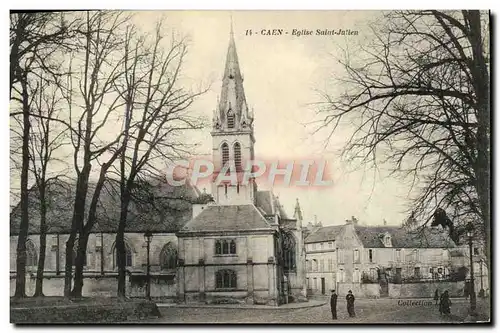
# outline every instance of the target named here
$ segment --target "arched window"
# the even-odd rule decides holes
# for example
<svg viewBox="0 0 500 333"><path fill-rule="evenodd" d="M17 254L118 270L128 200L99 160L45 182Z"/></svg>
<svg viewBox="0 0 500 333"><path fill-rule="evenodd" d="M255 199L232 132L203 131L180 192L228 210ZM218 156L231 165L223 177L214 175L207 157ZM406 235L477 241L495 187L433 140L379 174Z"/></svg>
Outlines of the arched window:
<svg viewBox="0 0 500 333"><path fill-rule="evenodd" d="M234 145L234 157L236 170L241 170L241 147L239 143L237 141Z"/></svg>
<svg viewBox="0 0 500 333"><path fill-rule="evenodd" d="M222 254L222 246L221 241L217 240L215 243L215 254L219 255Z"/></svg>
<svg viewBox="0 0 500 333"><path fill-rule="evenodd" d="M125 266L127 267L131 267L133 264L133 254L132 250L130 246L126 241L125 244ZM116 246L115 245L113 252L114 252L113 257L114 263L113 261L113 266L116 268L118 265L118 258L117 256L118 254L116 250Z"/></svg>
<svg viewBox="0 0 500 333"><path fill-rule="evenodd" d="M34 244L31 240L27 240L26 243L26 266L37 266L37 264L38 258L36 249Z"/></svg>
<svg viewBox="0 0 500 333"><path fill-rule="evenodd" d="M229 148L227 143L224 143L222 146L222 166L224 166L228 163L229 159Z"/></svg>
<svg viewBox="0 0 500 333"><path fill-rule="evenodd" d="M296 253L296 244L294 236L289 232L287 232L283 234L283 252L284 270L287 271L295 271L296 267L296 263L295 259Z"/></svg>
<svg viewBox="0 0 500 333"><path fill-rule="evenodd" d="M228 128L232 129L233 127L234 129L235 120L235 116L231 109L230 108L227 114L227 120Z"/></svg>
<svg viewBox="0 0 500 333"><path fill-rule="evenodd" d="M236 289L237 287L237 276L235 271L231 270L221 270L216 272L216 288L219 289Z"/></svg>
<svg viewBox="0 0 500 333"><path fill-rule="evenodd" d="M177 265L177 250L175 246L171 243L169 241L163 248L160 254L160 266L162 270L169 270L176 269Z"/></svg>

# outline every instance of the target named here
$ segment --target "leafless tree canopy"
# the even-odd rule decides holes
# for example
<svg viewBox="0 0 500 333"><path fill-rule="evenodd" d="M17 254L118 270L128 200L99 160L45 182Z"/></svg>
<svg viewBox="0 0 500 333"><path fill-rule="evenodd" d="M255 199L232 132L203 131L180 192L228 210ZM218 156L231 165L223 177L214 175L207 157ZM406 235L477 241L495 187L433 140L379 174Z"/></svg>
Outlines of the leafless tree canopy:
<svg viewBox="0 0 500 333"><path fill-rule="evenodd" d="M39 13L15 14L11 16L11 117L17 125L12 131L18 139L12 150L21 159L21 204L23 215L20 231L18 256L22 260L18 263L19 297L24 295L23 255L28 223L27 205L28 179L33 178L40 192L41 209L45 207L43 190L48 179L49 162L61 158L61 146L68 146L69 156L63 155L64 162L70 165L76 180L70 236L66 244L65 295L81 296L83 281L83 268L89 235L98 218L99 197L107 179L114 178L121 182L121 194L122 222L120 228L125 225L130 197L139 180L161 174L162 163L190 155L191 148L184 140L185 131L200 128L203 124L198 116L193 115L190 107L195 98L207 90L191 91L182 86L180 79L188 44L184 38L166 34L160 22L152 35L135 27L132 16L119 11L89 11L76 13L54 14ZM95 187L89 191L89 180L95 172L98 177ZM120 266L121 243L117 240L118 262ZM72 286L73 262L75 267L73 291ZM30 174L28 168L30 159L33 167ZM77 257L72 258L75 246Z"/></svg>
<svg viewBox="0 0 500 333"><path fill-rule="evenodd" d="M341 62L346 73L338 79L336 86L344 91L337 95L325 94L319 112L322 116L321 129L327 129L332 136L342 120L352 121L354 130L344 149L343 156L349 160L374 166L389 165L393 174L411 181L418 193L411 201L412 220L428 221L438 206L447 211L454 223L462 225L469 221L476 222L481 233L489 239L489 160L490 120L489 97L489 14L476 11L396 11L387 13L382 21L373 26L374 40L358 50L350 50ZM458 240L460 233L453 236Z"/></svg>

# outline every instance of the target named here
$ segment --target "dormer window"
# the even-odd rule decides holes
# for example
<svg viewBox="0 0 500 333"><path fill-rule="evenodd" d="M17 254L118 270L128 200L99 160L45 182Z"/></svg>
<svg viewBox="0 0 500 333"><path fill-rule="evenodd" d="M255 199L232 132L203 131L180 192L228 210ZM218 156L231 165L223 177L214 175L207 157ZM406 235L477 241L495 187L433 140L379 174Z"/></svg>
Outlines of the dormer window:
<svg viewBox="0 0 500 333"><path fill-rule="evenodd" d="M235 121L235 116L231 109L230 109L227 114L227 120L228 128L232 129L233 127L234 129Z"/></svg>
<svg viewBox="0 0 500 333"><path fill-rule="evenodd" d="M385 234L383 240L385 248L386 247L392 247L392 245L391 236L389 234Z"/></svg>

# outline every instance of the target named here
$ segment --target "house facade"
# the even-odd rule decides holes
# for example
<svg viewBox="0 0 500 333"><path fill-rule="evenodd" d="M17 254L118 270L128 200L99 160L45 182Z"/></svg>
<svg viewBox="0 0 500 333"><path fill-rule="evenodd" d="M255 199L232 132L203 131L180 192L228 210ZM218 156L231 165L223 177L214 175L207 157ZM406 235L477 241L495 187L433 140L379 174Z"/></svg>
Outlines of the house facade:
<svg viewBox="0 0 500 333"><path fill-rule="evenodd" d="M331 289L337 289L340 294L345 294L349 289L358 290L363 289L362 285L374 284L379 285L371 288L373 293L382 296L388 292L388 284L393 283L397 284L427 281L438 281L448 279L459 267L452 259L452 251L459 250L444 231L433 230L426 228L419 234L409 232L403 228L388 226L362 226L354 218L342 226L327 226L319 229L309 235L305 240L306 248L307 283L309 292L313 294L325 294Z"/></svg>

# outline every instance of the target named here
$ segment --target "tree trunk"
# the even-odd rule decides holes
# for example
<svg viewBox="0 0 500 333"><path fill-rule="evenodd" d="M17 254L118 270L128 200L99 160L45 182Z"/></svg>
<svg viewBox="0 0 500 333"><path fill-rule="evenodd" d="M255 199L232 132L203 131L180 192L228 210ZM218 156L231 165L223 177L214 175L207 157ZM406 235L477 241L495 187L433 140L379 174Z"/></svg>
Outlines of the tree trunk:
<svg viewBox="0 0 500 333"><path fill-rule="evenodd" d="M40 190L40 214L41 212L40 221L40 245L38 262L37 271L36 281L35 292L34 296L44 296L43 291L43 284L44 272L46 253L46 228L47 230L46 221L46 204L45 187L45 183Z"/></svg>
<svg viewBox="0 0 500 333"><path fill-rule="evenodd" d="M71 295L74 297L82 297L83 281L83 270L86 256L86 252L88 241L89 234L88 233L85 235L80 235L78 242L77 255L75 261L74 287Z"/></svg>
<svg viewBox="0 0 500 333"><path fill-rule="evenodd" d="M28 234L29 223L28 206L28 174L30 161L29 158L29 142L30 130L29 107L29 99L27 87L27 78L25 74L21 81L22 89L23 111L23 131L22 154L21 181L21 196L20 200L21 214L21 220L19 230L18 241L16 255L16 288L14 297L25 297L25 290L26 282L25 278L26 272L26 242Z"/></svg>
<svg viewBox="0 0 500 333"><path fill-rule="evenodd" d="M72 295L76 297L82 297L83 279L83 265L86 254L88 239L97 219L97 207L100 195L104 186L105 178L107 171L119 154L117 152L110 160L101 167L100 175L93 194L89 210L87 222L83 228L82 232L79 236L83 243L79 242L79 246L77 252L77 258L75 264L75 283ZM80 244L84 244L86 246L80 249ZM101 262L103 259L101 256Z"/></svg>
<svg viewBox="0 0 500 333"><path fill-rule="evenodd" d="M68 298L71 293L72 267L73 263L73 251L77 232L81 233L83 223L85 208L86 197L88 188L88 179L90 171L90 164L86 164L78 177L74 205L74 209L72 221L72 226L69 239L66 243L65 279L64 294Z"/></svg>
<svg viewBox="0 0 500 333"><path fill-rule="evenodd" d="M490 94L489 77L487 62L483 54L484 46L482 41L481 22L480 12L476 10L467 11L467 16L470 27L470 35L468 36L472 47L472 58L471 71L474 81L474 87L478 103L477 122L478 126L476 135L477 139L477 164L475 168L476 178L477 176L476 189L478 194L481 212L483 217L484 226L485 248L485 253L487 257L487 261L488 269L490 269L490 225L491 221L490 210L490 188L491 184L490 171L490 137L490 123L491 119L489 98Z"/></svg>
<svg viewBox="0 0 500 333"><path fill-rule="evenodd" d="M120 220L117 233L116 240L116 247L118 270L118 297L125 298L126 296L125 275L126 273L126 255L124 239L124 234L128 212L128 207L130 200L130 192L126 187L121 196L121 205Z"/></svg>
<svg viewBox="0 0 500 333"><path fill-rule="evenodd" d="M65 264L65 274L64 295L65 297L69 297L71 293L72 275L72 264L73 258L72 249L73 249L76 237L76 233L72 232L71 232L69 237L66 243Z"/></svg>

